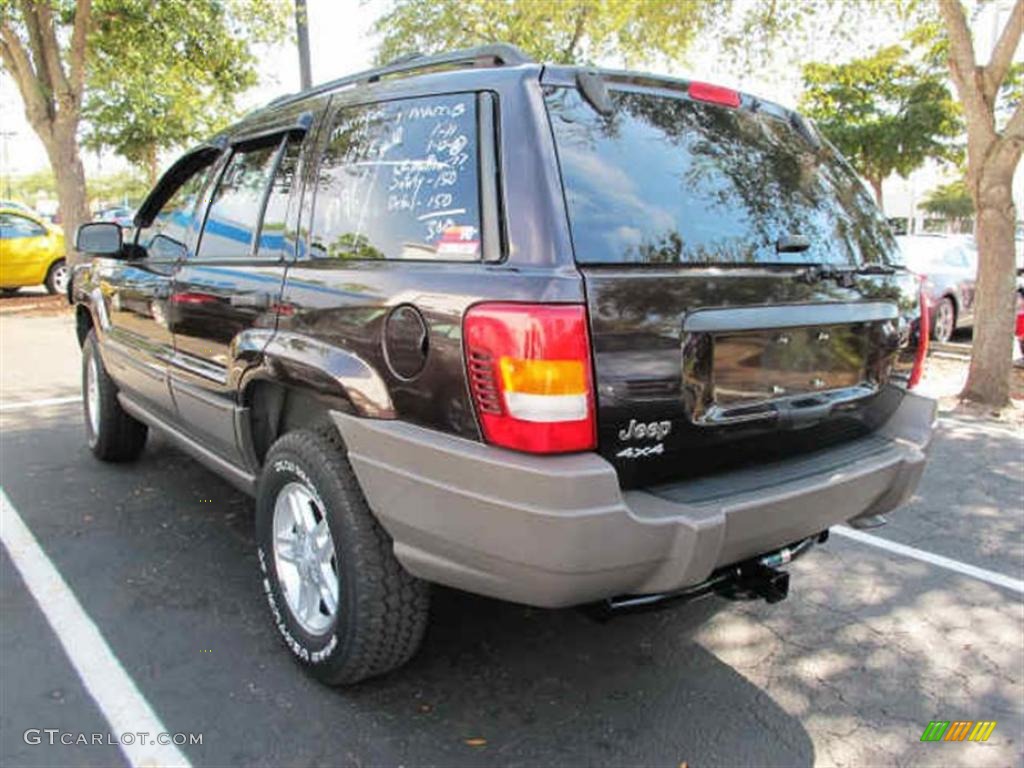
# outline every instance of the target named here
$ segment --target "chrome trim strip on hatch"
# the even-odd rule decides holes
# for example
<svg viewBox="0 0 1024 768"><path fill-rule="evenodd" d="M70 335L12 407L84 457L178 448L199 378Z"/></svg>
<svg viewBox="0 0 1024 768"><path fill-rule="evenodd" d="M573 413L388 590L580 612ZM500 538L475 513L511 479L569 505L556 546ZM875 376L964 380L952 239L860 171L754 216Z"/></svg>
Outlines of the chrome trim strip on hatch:
<svg viewBox="0 0 1024 768"><path fill-rule="evenodd" d="M898 316L898 307L892 302L857 302L853 303L828 303L733 307L699 309L689 313L683 318L683 331L688 333L741 331L809 326L821 326L895 320Z"/></svg>

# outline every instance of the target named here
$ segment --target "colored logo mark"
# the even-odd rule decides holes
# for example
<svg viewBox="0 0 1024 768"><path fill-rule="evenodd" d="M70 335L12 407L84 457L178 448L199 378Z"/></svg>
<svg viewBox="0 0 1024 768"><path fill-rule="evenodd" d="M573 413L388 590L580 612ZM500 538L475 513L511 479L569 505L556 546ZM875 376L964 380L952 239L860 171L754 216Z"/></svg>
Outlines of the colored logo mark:
<svg viewBox="0 0 1024 768"><path fill-rule="evenodd" d="M925 729L920 740L932 742L939 741L968 741L983 742L988 740L997 725L997 721L931 721Z"/></svg>

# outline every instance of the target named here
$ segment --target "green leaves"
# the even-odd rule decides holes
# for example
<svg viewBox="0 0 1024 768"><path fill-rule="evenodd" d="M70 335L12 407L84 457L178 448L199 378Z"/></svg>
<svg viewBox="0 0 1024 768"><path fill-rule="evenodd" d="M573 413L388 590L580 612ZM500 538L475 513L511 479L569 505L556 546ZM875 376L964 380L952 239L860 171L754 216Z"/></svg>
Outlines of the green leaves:
<svg viewBox="0 0 1024 768"><path fill-rule="evenodd" d="M905 177L930 158L957 160L961 151L953 142L962 132L959 107L951 95L941 71L925 62L916 60L901 46L890 46L865 57L843 64L809 63L803 69L804 92L800 106L864 177L878 183L894 172Z"/></svg>
<svg viewBox="0 0 1024 768"><path fill-rule="evenodd" d="M496 42L507 42L518 46L539 61L559 63L588 63L602 57L616 56L631 68L661 58L672 60L680 58L697 33L721 5L713 0L687 0L683 2L665 2L660 0L521 0L514 2L507 0L393 0L390 9L375 23L375 31L383 37L377 53L378 62L383 63L410 52L431 53Z"/></svg>
<svg viewBox="0 0 1024 768"><path fill-rule="evenodd" d="M936 216L947 219L960 220L969 218L974 215L974 206L966 184L962 179L954 182L937 187L929 192L920 206L925 211Z"/></svg>
<svg viewBox="0 0 1024 768"><path fill-rule="evenodd" d="M83 143L92 148L108 147L135 163L143 164L153 177L158 151L204 138L222 128L236 116L235 101L238 94L257 83L256 60L249 46L254 42L281 39L288 29L289 0L162 0L157 4L144 0L97 0L90 43L90 62L83 115L87 123Z"/></svg>

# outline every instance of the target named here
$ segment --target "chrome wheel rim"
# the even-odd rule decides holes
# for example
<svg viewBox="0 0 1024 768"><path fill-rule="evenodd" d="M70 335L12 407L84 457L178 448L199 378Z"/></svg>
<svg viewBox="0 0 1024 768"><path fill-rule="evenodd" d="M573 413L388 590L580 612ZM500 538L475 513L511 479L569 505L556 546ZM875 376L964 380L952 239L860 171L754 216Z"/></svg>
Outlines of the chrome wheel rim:
<svg viewBox="0 0 1024 768"><path fill-rule="evenodd" d="M289 610L299 625L309 634L322 634L332 623L338 611L339 582L335 550L324 507L315 492L302 482L292 480L281 488L275 501L273 517L274 557L276 575Z"/></svg>
<svg viewBox="0 0 1024 768"><path fill-rule="evenodd" d="M66 291L69 275L69 271L66 263L58 266L54 269L52 282L57 291L57 293L64 294Z"/></svg>
<svg viewBox="0 0 1024 768"><path fill-rule="evenodd" d="M100 398L98 382L99 377L98 364L94 353L89 359L86 371L86 407L89 426L94 436L98 435L100 422Z"/></svg>
<svg viewBox="0 0 1024 768"><path fill-rule="evenodd" d="M952 334L953 316L953 311L952 307L948 301L944 300L939 305L936 313L935 326L935 336L938 341L948 341Z"/></svg>

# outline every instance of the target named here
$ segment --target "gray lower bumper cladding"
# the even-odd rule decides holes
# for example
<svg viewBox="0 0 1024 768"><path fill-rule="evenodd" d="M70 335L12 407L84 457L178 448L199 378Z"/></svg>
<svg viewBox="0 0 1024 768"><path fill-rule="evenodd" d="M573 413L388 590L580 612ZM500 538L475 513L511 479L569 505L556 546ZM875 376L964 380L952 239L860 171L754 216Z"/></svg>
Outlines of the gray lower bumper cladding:
<svg viewBox="0 0 1024 768"><path fill-rule="evenodd" d="M704 582L715 570L783 547L855 518L883 514L905 502L915 490L922 473L935 418L935 401L908 393L891 419L873 435L832 449L775 463L772 467L737 470L710 478L640 490L621 491L613 467L596 453L544 457L515 453L397 421L364 419L337 412L332 415L348 447L349 457L372 510L393 539L396 557L414 576L472 592L535 606L558 607L587 603L623 595L671 592Z"/></svg>

